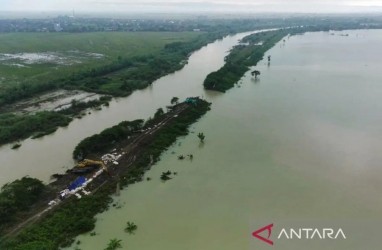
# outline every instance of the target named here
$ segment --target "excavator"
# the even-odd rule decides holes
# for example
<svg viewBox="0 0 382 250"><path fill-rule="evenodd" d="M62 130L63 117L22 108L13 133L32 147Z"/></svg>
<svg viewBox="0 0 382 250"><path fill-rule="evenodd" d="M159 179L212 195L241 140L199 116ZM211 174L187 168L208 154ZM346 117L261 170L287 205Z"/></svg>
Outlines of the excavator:
<svg viewBox="0 0 382 250"><path fill-rule="evenodd" d="M98 161L87 159L85 159L81 161L72 169L72 173L77 173L79 174L86 173L90 172L99 167L101 167L103 168L105 172L109 174L109 172L106 166L103 162L104 161Z"/></svg>

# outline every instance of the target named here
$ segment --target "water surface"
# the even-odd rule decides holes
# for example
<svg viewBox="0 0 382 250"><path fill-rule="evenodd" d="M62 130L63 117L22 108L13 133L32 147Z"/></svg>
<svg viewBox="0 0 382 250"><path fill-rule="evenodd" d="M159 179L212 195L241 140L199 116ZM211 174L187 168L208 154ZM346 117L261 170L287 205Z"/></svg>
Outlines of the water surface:
<svg viewBox="0 0 382 250"><path fill-rule="evenodd" d="M278 44L268 52L272 57L271 66L267 66L265 61L259 63L260 79L256 81L248 73L242 80L240 86L212 99L212 110L191 128L192 133L181 139L162 156L162 160L145 175L153 180L130 186L114 199L122 208L113 208L97 217L96 236L83 235L79 237L81 249L103 249L111 238L122 239L123 249L156 250L201 250L270 249L251 237L251 232L257 229L258 225L266 221L277 223L311 220L315 222L329 222L325 226L345 227L348 240L330 242L324 241L304 242L292 241L274 246L278 249L378 249L378 231L372 229L382 226L380 221L382 215L381 180L382 144L381 137L382 51L380 47L382 36L381 30L328 33L321 32L292 37ZM214 59L218 49L213 46L206 54L197 54L189 61L198 60L189 76L198 77L200 71L200 84L206 72L204 61ZM179 94L201 87L191 83L185 76L183 81L179 81ZM161 173L168 170L179 172L175 178L164 183L159 180ZM128 220L138 224L136 235L128 235L123 230ZM178 161L177 154L194 154L193 161ZM204 132L207 140L201 146L196 136L197 132ZM153 103L157 92L153 91ZM346 33L350 36L339 36ZM210 63L216 66L220 63ZM373 235L371 239L364 238Z"/></svg>
<svg viewBox="0 0 382 250"><path fill-rule="evenodd" d="M0 186L6 183L27 175L49 182L51 175L57 173L63 173L67 169L73 167L74 163L71 155L75 147L81 140L116 124L124 120L145 119L153 115L158 108L168 106L172 97L177 96L182 100L189 96L203 96L207 97L202 85L205 78L209 73L218 69L224 64L224 58L232 47L237 44L239 39L250 33L242 33L233 36L229 36L206 46L191 55L186 66L182 70L161 78L153 83L151 86L143 90L136 91L127 98L120 98L112 101L109 107L105 108L101 111L95 111L81 119L73 121L67 128L60 128L54 134L35 140L29 139L22 142L22 147L16 150L12 150L10 145L6 145L0 148ZM212 99L216 96L213 93L207 96Z"/></svg>

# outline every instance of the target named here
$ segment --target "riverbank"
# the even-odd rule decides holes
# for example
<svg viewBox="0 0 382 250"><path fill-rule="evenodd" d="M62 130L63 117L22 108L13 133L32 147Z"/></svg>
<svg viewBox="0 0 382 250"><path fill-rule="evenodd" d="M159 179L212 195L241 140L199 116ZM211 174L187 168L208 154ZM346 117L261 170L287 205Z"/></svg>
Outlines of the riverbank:
<svg viewBox="0 0 382 250"><path fill-rule="evenodd" d="M190 53L217 39L239 31L268 27L285 26L280 23L259 24L255 22L246 24L219 27L218 29L199 34L189 41L164 42L162 49L150 55L143 54L126 57L122 56L109 60L109 64L99 66L91 65L86 70L82 69L60 78L39 81L35 84L19 84L2 87L0 93L0 104L11 104L18 100L48 92L62 89L73 90L78 89L94 93L111 95L115 97L130 95L136 90L145 88L160 77L180 69L185 66ZM1 122L0 145L31 137L38 138L55 132L59 126L66 127L72 120L65 117L56 117L60 121L58 125L53 123L43 126L43 132L36 124L46 124L41 115L18 115L7 113L0 115ZM225 91L231 87L244 73L249 68L240 63L235 66L226 67L208 77L205 82L206 89ZM319 20L316 25L308 26L313 30L350 28L359 27L361 25L343 21L334 25L325 25ZM74 117L81 118L86 114L78 112ZM298 19L287 24L292 26L298 24ZM366 28L369 26L361 26Z"/></svg>
<svg viewBox="0 0 382 250"><path fill-rule="evenodd" d="M119 123L124 120L130 121L140 119L146 119L154 114L157 109L161 107L165 109L171 99L176 96L183 100L190 96L202 96L212 102L214 97L204 90L202 84L207 74L223 66L223 60L230 48L237 43L238 40L250 33L242 33L232 36L228 36L221 40L216 41L206 46L192 54L183 69L159 79L147 88L133 92L128 98L114 98L109 102L109 106L98 110L91 111L91 115L87 115L80 119L74 119L66 128L60 128L53 134L35 140L29 139L24 140L21 147L16 150L11 150L11 145L7 145L0 147L0 158L4 159L0 167L2 172L8 174L1 176L0 181L1 186L27 175L41 180L45 183L51 183L51 174L62 173L73 166L72 151L81 140L94 134L98 134L105 129ZM208 61L204 59L209 55L213 55Z"/></svg>
<svg viewBox="0 0 382 250"><path fill-rule="evenodd" d="M280 29L282 30L266 31L260 33L252 34L242 39L241 44L234 47L226 58L226 63L222 68L215 72L210 73L206 78L203 84L206 89L211 90L215 90L220 92L224 92L233 87L248 70L250 66L254 66L261 60L262 60L265 53L284 37L289 34L289 30Z"/></svg>
<svg viewBox="0 0 382 250"><path fill-rule="evenodd" d="M98 99L85 102L80 102L73 100L68 106L68 107L59 111L41 111L33 114L23 115L11 113L0 114L0 145L22 140L30 137L33 139L39 138L53 133L60 127L66 127L75 118L81 118L86 115L85 111L89 109L100 109L100 106L108 106L111 99L111 96L102 96Z"/></svg>
<svg viewBox="0 0 382 250"><path fill-rule="evenodd" d="M134 91L145 88L152 84L155 80L181 69L185 66L191 53L212 42L243 28L235 27L235 29L224 28L220 28L214 31L191 36L194 38L183 41L177 41L164 43L162 48L151 54L142 54L138 56L126 57L119 56L108 64L100 66L94 66L85 70L75 71L70 75L58 79L30 84L17 84L2 88L0 92L0 104L7 104L9 110L13 109L12 105L16 102L28 98L37 98L41 94L45 95L58 90L78 90L101 95L107 95L115 97L125 97L132 94ZM50 110L51 115L56 117L56 120L65 121L58 124L46 122L39 113L33 114L14 114L11 112L7 112L0 114L0 145L25 139L36 134L35 139L50 134L56 131L58 127L65 127L71 122L73 117L80 118L84 115L80 113L88 107L93 107L105 104L101 97L97 100L86 102L77 102L77 110L70 106L71 117L66 117L62 115L69 112L64 110L58 113ZM45 124L40 127L35 124ZM151 47L146 48L150 51ZM244 29L250 29L245 26Z"/></svg>
<svg viewBox="0 0 382 250"><path fill-rule="evenodd" d="M103 249L111 239L119 239L123 248L135 250L201 249L222 250L261 248L263 243L252 237L252 232L271 221L277 225L297 225L301 224L342 227L348 237L347 241L316 242L310 241L308 249L315 250L332 249L340 250L379 249L378 237L382 207L378 194L382 188L380 163L382 159L380 135L381 85L381 46L382 34L381 30L348 30L340 32L310 32L303 35L289 37L286 42L273 47L269 52L272 56L271 66L267 67L267 58L258 63L257 69L263 73L256 82L247 71L239 88L233 88L225 94L216 93L211 111L190 129L196 132L181 139L161 156L161 161L144 176L153 180L128 187L113 202L116 206L97 216L95 235L87 233L76 238L76 242L66 250L80 249L84 250ZM291 250L307 249L306 241L278 243L273 249ZM163 183L157 177L168 170L179 173L170 181ZM134 236L123 232L128 220L139 226ZM196 135L200 131L207 135L204 147L198 147ZM178 161L177 154L194 154L193 161ZM372 231L360 231L358 225L366 225L375 224ZM199 65L209 53L202 53ZM176 88L165 85L164 89Z"/></svg>
<svg viewBox="0 0 382 250"><path fill-rule="evenodd" d="M95 222L93 218L96 214L105 210L110 204L110 195L114 193L117 183L123 187L142 180L143 175L159 158L162 152L175 142L178 137L188 134L188 126L196 121L210 109L210 103L197 98L192 102L175 105L172 111L163 114L151 120L141 127L141 130L123 141L118 142L115 146L123 157L119 161L118 165L108 165L110 176L102 174L86 187L87 191L93 193L78 200L72 196L62 202L56 201L58 205L47 210L42 207L35 209L35 215L30 215L29 219L23 217L20 221L30 221L31 225L27 227L27 225L17 226L7 232L10 237L1 242L6 249L24 249L32 246L39 249L55 249L59 246L67 246L72 243L72 238L81 233L90 231L94 226ZM57 181L48 186L52 196L71 182L77 177L72 173L68 173ZM31 220L37 214L38 218ZM44 196L45 203L48 196Z"/></svg>
<svg viewBox="0 0 382 250"><path fill-rule="evenodd" d="M171 73L182 68L187 60L190 53L212 41L222 37L227 33L216 32L216 33L193 35L194 38L184 41L168 42L163 44L163 48L150 55L143 54L139 56L124 58L120 56L109 64L75 72L68 76L53 80L30 84L18 84L2 87L0 93L0 105L6 105L12 110L12 104L17 101L27 98L36 97L42 93L64 89L69 90L79 90L102 95L110 95L115 97L128 96L135 90L145 88L158 78ZM49 113L61 122L57 124L48 122L42 118L42 113L30 114L15 114L12 112L5 112L1 114L0 121L0 145L3 144L25 139L35 134L39 137L53 133L59 126L67 126L71 120L62 115L70 113L72 117L79 117L80 113L87 108L106 104L102 96L98 101L94 100L87 102L76 102L76 106L72 105L66 110L59 112L49 111ZM151 51L152 47L147 47L147 51ZM44 126L39 126L35 124L44 124Z"/></svg>
<svg viewBox="0 0 382 250"><path fill-rule="evenodd" d="M260 33L252 34L247 36L242 39L240 44L235 46L230 52L230 53L225 59L225 65L218 70L209 74L204 81L203 85L205 89L214 91L225 92L234 86L252 66L256 66L258 62L262 60L266 52L287 36L291 36L308 32L312 32L336 30L338 31L346 29L359 29L363 27L357 24L349 26L340 23L331 26L321 25L313 25L284 28L274 30L264 31ZM252 75L256 79L261 73L259 70L252 71ZM269 54L268 59L268 65L271 65L271 57Z"/></svg>

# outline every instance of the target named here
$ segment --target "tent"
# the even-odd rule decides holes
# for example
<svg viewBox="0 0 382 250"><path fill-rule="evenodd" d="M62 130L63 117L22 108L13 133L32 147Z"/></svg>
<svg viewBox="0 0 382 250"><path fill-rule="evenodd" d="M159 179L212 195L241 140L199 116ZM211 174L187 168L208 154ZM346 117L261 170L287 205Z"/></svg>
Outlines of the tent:
<svg viewBox="0 0 382 250"><path fill-rule="evenodd" d="M81 177L78 177L75 181L70 184L68 188L70 191L82 186L84 186L82 185L86 182L86 178L83 176L79 176Z"/></svg>

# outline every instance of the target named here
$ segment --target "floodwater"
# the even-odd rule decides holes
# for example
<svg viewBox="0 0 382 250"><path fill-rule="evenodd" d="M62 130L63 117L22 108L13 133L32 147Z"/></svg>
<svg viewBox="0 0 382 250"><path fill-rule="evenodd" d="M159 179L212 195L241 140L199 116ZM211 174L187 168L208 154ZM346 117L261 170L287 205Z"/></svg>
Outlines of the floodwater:
<svg viewBox="0 0 382 250"><path fill-rule="evenodd" d="M96 236L84 235L77 238L81 243L74 246L84 250L104 249L111 238L121 239L123 249L156 250L203 250L270 249L269 245L253 237L250 233L273 222L275 229L270 238L275 242L274 249L380 249L379 243L382 212L381 182L382 144L381 136L382 84L382 52L381 48L382 30L364 30L329 33L320 32L287 38L285 43L281 42L268 52L272 57L270 66L264 61L257 67L262 73L257 81L248 74L243 78L240 85L222 95L208 96L213 103L211 111L192 127L192 133L181 139L163 155L161 161L145 175L153 180L130 186L114 199L117 206L97 216ZM160 93L167 101L171 95L185 96L189 93L200 93L201 84L205 74L220 65L227 44L231 44L238 37L233 37L206 47L192 56L189 65L179 73L163 78L167 81L176 81L178 85L172 89L164 89L165 83L153 85L152 90L146 90L147 98L140 102L132 95L132 101L126 101L126 112L133 112L137 118L153 111L153 107L161 106L156 96ZM347 239L278 240L276 231L287 224L299 227L342 228ZM177 175L171 180L164 183L159 180L161 173L168 170L177 171ZM128 220L138 224L138 229L133 236L123 231ZM179 154L194 154L194 161L176 159ZM203 131L206 137L205 144L200 144L196 134ZM97 126L97 117L87 117ZM135 109L129 109L129 103L135 103Z"/></svg>
<svg viewBox="0 0 382 250"><path fill-rule="evenodd" d="M0 62L6 65L20 67L27 67L34 64L43 64L48 63L58 65L69 65L82 63L82 60L91 58L95 58L95 59L104 57L103 54L81 52L76 50L68 51L65 53L52 52L32 53L15 53L17 54L0 53Z"/></svg>
<svg viewBox="0 0 382 250"><path fill-rule="evenodd" d="M169 104L172 97L177 96L181 100L189 96L203 96L207 97L202 87L202 83L207 75L223 66L224 62L224 58L232 47L237 44L239 39L250 33L241 33L210 44L204 47L191 55L186 66L181 70L173 74L163 77L155 82L149 87L143 90L136 91L127 98L116 99L111 102L109 107L99 111L95 111L79 120L75 120L66 128L60 128L54 134L37 139L28 139L22 142L22 146L16 150L11 149L12 145L5 145L0 148L0 186L7 183L27 175L49 182L52 174L65 172L69 168L73 167L72 152L77 144L83 139L114 125L124 120L146 119L154 114L156 110L161 107L165 108ZM209 97L213 99L216 94L211 94Z"/></svg>

